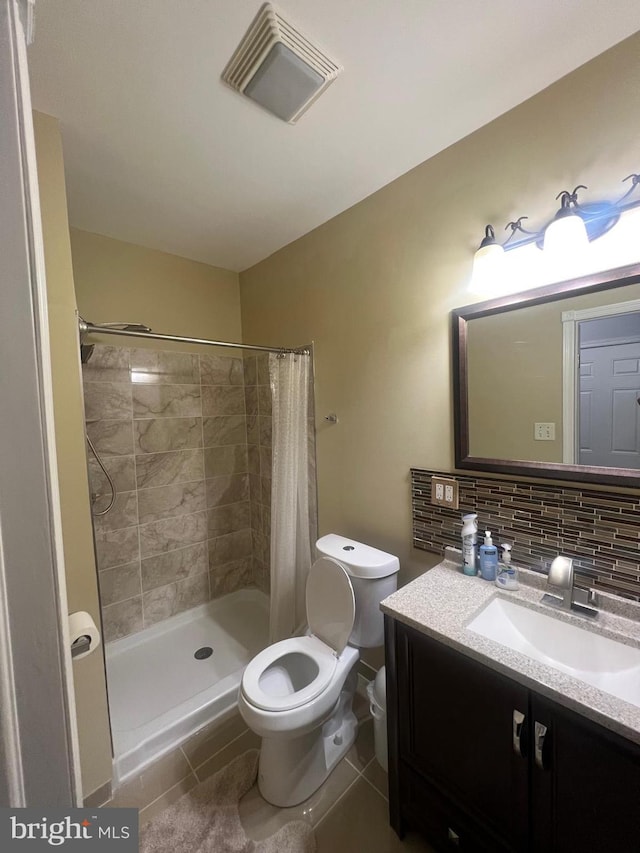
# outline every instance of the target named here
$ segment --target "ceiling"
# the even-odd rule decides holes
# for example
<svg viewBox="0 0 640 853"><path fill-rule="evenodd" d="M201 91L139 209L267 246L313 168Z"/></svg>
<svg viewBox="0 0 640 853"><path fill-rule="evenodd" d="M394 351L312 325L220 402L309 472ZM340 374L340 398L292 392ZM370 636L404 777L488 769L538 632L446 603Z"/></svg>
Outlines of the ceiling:
<svg viewBox="0 0 640 853"><path fill-rule="evenodd" d="M255 0L37 0L35 39L29 53L34 108L61 119L71 225L79 228L234 270L244 270L347 208L639 29L640 4L635 0L538 0L534 3L490 0L284 0L276 8L344 67L344 71L294 127L282 122L222 84L220 74L262 2Z"/></svg>

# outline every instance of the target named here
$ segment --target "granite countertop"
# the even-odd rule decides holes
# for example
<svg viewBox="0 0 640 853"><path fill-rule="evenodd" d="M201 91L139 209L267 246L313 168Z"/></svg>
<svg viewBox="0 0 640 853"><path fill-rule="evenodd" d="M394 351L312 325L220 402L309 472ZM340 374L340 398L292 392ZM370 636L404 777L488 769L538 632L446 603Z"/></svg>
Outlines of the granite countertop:
<svg viewBox="0 0 640 853"><path fill-rule="evenodd" d="M467 628L468 623L496 596L511 600L521 605L543 611L550 616L640 649L640 605L605 593L599 593L598 616L594 621L540 604L541 595L547 590L546 576L526 569L519 569L520 589L512 591L503 589L478 577L467 577L461 571L459 551L447 547L444 561L382 601L381 608L388 615L443 643L633 741L640 744L640 707L618 698L557 669L524 655Z"/></svg>

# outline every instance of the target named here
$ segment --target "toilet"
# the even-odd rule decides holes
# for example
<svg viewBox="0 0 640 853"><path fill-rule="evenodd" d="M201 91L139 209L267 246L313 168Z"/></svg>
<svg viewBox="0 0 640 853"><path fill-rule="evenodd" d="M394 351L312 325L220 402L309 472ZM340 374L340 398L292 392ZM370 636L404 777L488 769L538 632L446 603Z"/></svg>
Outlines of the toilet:
<svg viewBox="0 0 640 853"><path fill-rule="evenodd" d="M318 789L355 741L357 723L352 707L357 681L358 648L381 646L384 641L383 617L379 607L380 601L397 589L398 558L370 546L330 533L316 542L317 559L309 571L306 587L307 634L283 640L268 647L251 660L243 674L238 700L239 710L248 727L262 738L257 786L264 799L279 807L293 806L305 800Z"/></svg>

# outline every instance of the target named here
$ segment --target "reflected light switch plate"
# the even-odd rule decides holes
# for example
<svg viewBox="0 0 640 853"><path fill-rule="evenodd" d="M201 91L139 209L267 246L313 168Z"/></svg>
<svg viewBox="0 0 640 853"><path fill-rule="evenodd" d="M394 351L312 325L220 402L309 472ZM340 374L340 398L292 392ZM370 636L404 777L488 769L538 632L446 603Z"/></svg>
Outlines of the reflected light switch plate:
<svg viewBox="0 0 640 853"><path fill-rule="evenodd" d="M555 440L555 423L551 422L545 423L534 423L534 439L542 441L551 441Z"/></svg>

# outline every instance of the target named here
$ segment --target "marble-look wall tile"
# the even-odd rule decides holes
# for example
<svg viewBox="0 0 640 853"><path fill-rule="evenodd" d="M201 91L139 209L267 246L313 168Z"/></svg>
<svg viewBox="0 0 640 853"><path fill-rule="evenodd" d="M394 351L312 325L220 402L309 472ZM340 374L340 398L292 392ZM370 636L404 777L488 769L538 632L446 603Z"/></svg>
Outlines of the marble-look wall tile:
<svg viewBox="0 0 640 853"><path fill-rule="evenodd" d="M250 503L248 502L231 504L208 510L207 514L208 522L208 535L210 539L250 527L251 518L250 513Z"/></svg>
<svg viewBox="0 0 640 853"><path fill-rule="evenodd" d="M260 353L256 356L257 370L257 385L270 385L269 364L269 353Z"/></svg>
<svg viewBox="0 0 640 853"><path fill-rule="evenodd" d="M159 554L202 541L207 540L207 520L205 511L141 525L139 529L141 554L143 558Z"/></svg>
<svg viewBox="0 0 640 853"><path fill-rule="evenodd" d="M132 408L132 398L131 387L129 383L104 382L84 382L84 395L85 417L87 421L92 421L104 419L119 420L126 420L131 418Z"/></svg>
<svg viewBox="0 0 640 853"><path fill-rule="evenodd" d="M260 470L261 476L271 477L272 467L272 450L271 445L266 446L262 444L259 449L260 463Z"/></svg>
<svg viewBox="0 0 640 853"><path fill-rule="evenodd" d="M256 386L245 386L244 391L245 408L247 417L252 416L257 416L259 408L258 401L258 392Z"/></svg>
<svg viewBox="0 0 640 853"><path fill-rule="evenodd" d="M235 415L233 414L245 415L245 395L243 386L230 386L218 385L216 386L202 386L202 413L206 416Z"/></svg>
<svg viewBox="0 0 640 853"><path fill-rule="evenodd" d="M206 541L141 560L142 581L142 589L146 591L172 583L190 576L201 575L208 570L208 550Z"/></svg>
<svg viewBox="0 0 640 853"><path fill-rule="evenodd" d="M272 482L271 477L262 476L260 479L261 483L260 482L261 490L260 499L263 505L270 506L271 504L271 494Z"/></svg>
<svg viewBox="0 0 640 853"><path fill-rule="evenodd" d="M250 510L251 526L252 530L263 531L262 522L262 516L265 508L259 502L252 500L250 503Z"/></svg>
<svg viewBox="0 0 640 853"><path fill-rule="evenodd" d="M94 526L95 530L116 530L133 526L138 525L137 502L137 493L134 491L117 493L114 504L108 513L102 516L98 516L94 515Z"/></svg>
<svg viewBox="0 0 640 853"><path fill-rule="evenodd" d="M118 492L131 491L136 488L134 458L131 454L126 456L106 456L102 459L102 463L109 474ZM99 465L90 452L88 465L90 486L92 493L110 494L110 488L107 479Z"/></svg>
<svg viewBox="0 0 640 853"><path fill-rule="evenodd" d="M261 415L259 418L259 440L258 444L271 448L272 444L272 417L270 416Z"/></svg>
<svg viewBox="0 0 640 853"><path fill-rule="evenodd" d="M227 416L205 417L203 423L204 447L240 444L246 444L247 440L247 427L244 415L229 415Z"/></svg>
<svg viewBox="0 0 640 853"><path fill-rule="evenodd" d="M103 607L102 611L105 642L109 642L142 630L143 625L142 606L142 596L137 596L121 602Z"/></svg>
<svg viewBox="0 0 640 853"><path fill-rule="evenodd" d="M203 450L199 449L176 451L140 455L136 456L136 474L137 488L142 489L205 479L204 478Z"/></svg>
<svg viewBox="0 0 640 853"><path fill-rule="evenodd" d="M149 418L164 417L168 418L183 417L200 417L202 413L202 405L199 385L151 385L137 384L132 386L133 390L133 412L134 418Z"/></svg>
<svg viewBox="0 0 640 853"><path fill-rule="evenodd" d="M131 375L132 384L183 384L196 385L200 383L200 377L199 360L197 355L170 351L158 351L145 348L133 348L130 355Z"/></svg>
<svg viewBox="0 0 640 853"><path fill-rule="evenodd" d="M256 355L248 355L243 358L244 378L244 382L245 386L257 385L257 370Z"/></svg>
<svg viewBox="0 0 640 853"><path fill-rule="evenodd" d="M202 419L198 417L188 418L160 418L138 419L134 421L134 448L136 454L154 453L202 447Z"/></svg>
<svg viewBox="0 0 640 853"><path fill-rule="evenodd" d="M95 529L95 540L98 570L100 570L137 561L140 557L138 526L117 530Z"/></svg>
<svg viewBox="0 0 640 853"><path fill-rule="evenodd" d="M251 475L260 475L260 450L258 446L253 444L248 444L247 447L248 471Z"/></svg>
<svg viewBox="0 0 640 853"><path fill-rule="evenodd" d="M201 385L244 385L243 363L241 358L212 355L200 355Z"/></svg>
<svg viewBox="0 0 640 853"><path fill-rule="evenodd" d="M272 413L272 394L270 386L258 386L257 390L258 402L258 411L261 416L267 416L271 417Z"/></svg>
<svg viewBox="0 0 640 853"><path fill-rule="evenodd" d="M141 489L138 494L138 507L139 523L141 524L192 513L206 509L205 485L203 480L199 481L151 488Z"/></svg>
<svg viewBox="0 0 640 853"><path fill-rule="evenodd" d="M249 500L249 475L245 474L231 474L233 475L216 476L206 480L206 492L207 506L212 507Z"/></svg>
<svg viewBox="0 0 640 853"><path fill-rule="evenodd" d="M205 448L204 455L205 474L207 478L210 478L224 474L229 474L246 473L248 470L247 447L246 443L241 445L228 445L217 447Z"/></svg>
<svg viewBox="0 0 640 853"><path fill-rule="evenodd" d="M144 619L146 625L150 625L203 603L209 600L210 594L208 573L204 573L178 581L150 591L143 593Z"/></svg>
<svg viewBox="0 0 640 853"><path fill-rule="evenodd" d="M248 586L252 584L253 580L253 569L251 557L247 557L218 566L210 574L210 579L211 595L213 599L227 594Z"/></svg>
<svg viewBox="0 0 640 853"><path fill-rule="evenodd" d="M90 422L86 424L87 433L101 457L128 455L133 454L133 430L132 421L102 420L94 422Z"/></svg>
<svg viewBox="0 0 640 853"><path fill-rule="evenodd" d="M88 363L82 365L83 382L89 382L93 381L125 383L129 381L129 349L109 345L95 344Z"/></svg>
<svg viewBox="0 0 640 853"><path fill-rule="evenodd" d="M140 572L140 563L133 563L98 572L101 603L103 607L141 595Z"/></svg>
<svg viewBox="0 0 640 853"><path fill-rule="evenodd" d="M246 422L247 428L247 443L257 445L260 443L259 420L258 415L247 416Z"/></svg>
<svg viewBox="0 0 640 853"><path fill-rule="evenodd" d="M252 534L250 529L246 529L221 536L209 540L209 566L212 571L218 566L231 561L252 555Z"/></svg>

